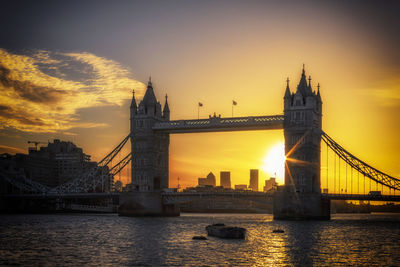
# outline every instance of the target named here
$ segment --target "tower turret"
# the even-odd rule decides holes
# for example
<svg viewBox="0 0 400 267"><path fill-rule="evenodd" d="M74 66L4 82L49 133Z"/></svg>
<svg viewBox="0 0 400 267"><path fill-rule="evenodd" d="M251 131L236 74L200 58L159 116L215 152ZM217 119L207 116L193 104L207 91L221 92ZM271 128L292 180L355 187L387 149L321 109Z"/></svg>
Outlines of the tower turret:
<svg viewBox="0 0 400 267"><path fill-rule="evenodd" d="M309 85L307 83L305 71L305 66L303 63L303 66L301 78L299 84L298 84L296 93L301 93L302 96L305 97L309 95L312 95L312 92Z"/></svg>
<svg viewBox="0 0 400 267"><path fill-rule="evenodd" d="M312 107L316 107L316 94L312 91L311 80L312 80L310 75L308 79L308 89L307 94L305 98L305 102L306 106L312 108Z"/></svg>
<svg viewBox="0 0 400 267"><path fill-rule="evenodd" d="M170 111L168 103L168 98L167 93L165 97L165 102L163 110L163 117L168 120L170 119Z"/></svg>
<svg viewBox="0 0 400 267"><path fill-rule="evenodd" d="M290 107L292 102L292 97L289 86L289 81L290 81L288 77L286 81L287 83L287 84L284 97L284 109L286 109Z"/></svg>
<svg viewBox="0 0 400 267"><path fill-rule="evenodd" d="M139 113L148 115L155 116L157 112L157 101L156 97L154 93L151 77L149 77L149 81L148 82L146 91L144 96L142 100L139 105Z"/></svg>
<svg viewBox="0 0 400 267"><path fill-rule="evenodd" d="M132 91L132 99L130 107L131 112L131 116L134 115L138 114L137 113L137 104L135 98L135 93L133 89Z"/></svg>

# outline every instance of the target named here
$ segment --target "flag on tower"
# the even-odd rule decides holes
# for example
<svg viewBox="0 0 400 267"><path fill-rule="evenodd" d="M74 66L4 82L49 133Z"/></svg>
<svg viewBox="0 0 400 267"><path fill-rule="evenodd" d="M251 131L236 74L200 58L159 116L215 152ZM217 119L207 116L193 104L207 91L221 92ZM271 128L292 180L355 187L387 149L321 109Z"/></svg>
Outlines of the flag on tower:
<svg viewBox="0 0 400 267"><path fill-rule="evenodd" d="M237 105L237 102L234 100L232 100L232 104L235 105Z"/></svg>
<svg viewBox="0 0 400 267"><path fill-rule="evenodd" d="M199 107L202 107L203 105L200 101L198 104Z"/></svg>

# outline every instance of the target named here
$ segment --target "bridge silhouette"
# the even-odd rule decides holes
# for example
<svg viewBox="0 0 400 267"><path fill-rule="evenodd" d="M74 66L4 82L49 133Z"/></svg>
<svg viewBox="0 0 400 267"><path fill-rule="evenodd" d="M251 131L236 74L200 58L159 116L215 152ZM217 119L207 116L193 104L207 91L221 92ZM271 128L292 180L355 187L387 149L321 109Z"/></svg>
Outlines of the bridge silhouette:
<svg viewBox="0 0 400 267"><path fill-rule="evenodd" d="M168 102L166 96L163 111L154 94L152 81L149 80L144 98L137 106L134 93L130 110L131 132L109 153L95 166L88 169L77 178L54 188L50 188L27 178L23 173L13 170L0 169L0 178L21 191L20 197L38 196L47 197L59 196L65 198L70 196L91 197L95 196L112 197L124 193L99 191L110 176L115 176L131 162L132 192L120 197L120 202L135 202L135 207L147 209L146 205L160 199L163 207L176 204L190 198L202 197L205 193L168 193L163 190L168 188L169 180L168 162L169 158L169 134L282 129L285 136L285 152L287 159L285 163L285 184L274 195L274 217L279 218L327 218L329 211L329 201L333 199L352 200L400 201L400 197L396 191L400 189L400 180L381 171L366 163L342 147L331 137L322 130L322 103L319 84L316 91L312 89L311 78L307 83L304 67L296 92L290 91L288 79L284 99L284 114L268 116L224 117L213 115L206 119L180 120L171 120ZM247 194L231 192L229 196L270 200L271 195L257 192ZM131 151L115 164L111 164L129 140L131 144ZM321 143L326 144L326 159L321 159ZM326 172L321 170L321 161L325 161ZM301 210L301 215L295 210ZM329 162L329 152L331 157Z"/></svg>

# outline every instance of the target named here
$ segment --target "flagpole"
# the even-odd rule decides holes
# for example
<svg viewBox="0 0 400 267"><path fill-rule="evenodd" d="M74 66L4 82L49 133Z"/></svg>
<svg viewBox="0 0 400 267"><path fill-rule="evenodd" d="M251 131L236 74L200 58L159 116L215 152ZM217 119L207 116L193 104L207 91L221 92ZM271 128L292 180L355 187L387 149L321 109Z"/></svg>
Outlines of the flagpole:
<svg viewBox="0 0 400 267"><path fill-rule="evenodd" d="M198 120L199 118L199 112L201 106L202 108L203 104L200 102L198 102Z"/></svg>
<svg viewBox="0 0 400 267"><path fill-rule="evenodd" d="M233 116L233 108L234 106L232 101L232 103L232 118Z"/></svg>

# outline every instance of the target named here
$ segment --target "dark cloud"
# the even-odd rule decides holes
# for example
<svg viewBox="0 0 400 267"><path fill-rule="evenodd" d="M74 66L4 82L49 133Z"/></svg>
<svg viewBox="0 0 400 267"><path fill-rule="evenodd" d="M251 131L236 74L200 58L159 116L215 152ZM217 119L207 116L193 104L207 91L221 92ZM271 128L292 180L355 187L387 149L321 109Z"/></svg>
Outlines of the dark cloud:
<svg viewBox="0 0 400 267"><path fill-rule="evenodd" d="M64 90L61 90L49 87L39 86L29 81L21 81L12 79L10 76L11 71L4 66L0 65L0 84L6 87L13 88L16 93L21 97L27 100L38 103L49 104L54 104L60 101L62 97L63 97L68 93Z"/></svg>
<svg viewBox="0 0 400 267"><path fill-rule="evenodd" d="M20 123L25 125L40 126L49 126L44 121L39 118L32 118L33 114L31 114L24 112L20 110L17 111L8 106L4 105L0 105L0 117L1 117L14 120Z"/></svg>

